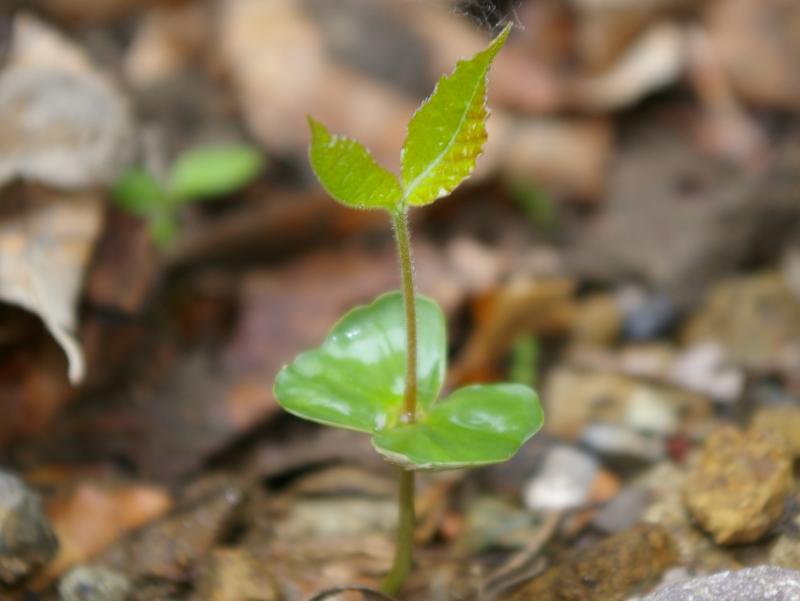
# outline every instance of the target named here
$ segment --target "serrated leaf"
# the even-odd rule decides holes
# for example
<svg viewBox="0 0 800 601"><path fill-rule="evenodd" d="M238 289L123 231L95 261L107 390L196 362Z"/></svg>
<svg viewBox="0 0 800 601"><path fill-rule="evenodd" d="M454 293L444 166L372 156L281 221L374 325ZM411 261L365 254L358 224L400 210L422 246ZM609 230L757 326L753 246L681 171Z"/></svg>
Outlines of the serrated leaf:
<svg viewBox="0 0 800 601"><path fill-rule="evenodd" d="M428 204L448 194L472 173L487 137L485 123L488 116L486 105L486 84L487 74L493 60L506 41L510 30L508 25L486 49L469 60L459 61L453 73L440 79L432 94L415 113L410 122L402 153L402 176L406 204L419 206Z"/></svg>
<svg viewBox="0 0 800 601"><path fill-rule="evenodd" d="M395 292L381 296L371 304L353 309L336 324L320 347L301 354L278 374L274 390L278 402L289 412L312 421L370 433L374 433L397 423L401 413L405 384L406 338L404 309L401 293ZM444 378L446 363L446 337L444 317L436 302L419 295L416 300L418 333L418 402L420 411L424 412L438 396Z"/></svg>
<svg viewBox="0 0 800 601"><path fill-rule="evenodd" d="M394 210L403 194L396 176L379 165L365 147L355 140L341 136L332 136L325 126L309 117L309 124L312 135L309 156L312 168L326 191L337 201L352 208L369 209L380 208Z"/></svg>
<svg viewBox="0 0 800 601"><path fill-rule="evenodd" d="M111 193L115 204L129 213L142 217L147 217L163 209L167 202L164 191L158 181L141 168L132 168L123 174L112 187Z"/></svg>
<svg viewBox="0 0 800 601"><path fill-rule="evenodd" d="M260 174L264 165L264 159L260 151L252 146L240 144L198 147L182 154L173 165L169 179L169 194L171 201L180 203L217 197L235 192L251 182Z"/></svg>
<svg viewBox="0 0 800 601"><path fill-rule="evenodd" d="M377 450L391 461L408 469L429 470L451 469L502 462L513 456L525 442L543 426L543 413L536 393L528 387L516 384L471 385L457 391L448 398L433 405L432 409L415 424L398 426L376 434L372 442Z"/></svg>

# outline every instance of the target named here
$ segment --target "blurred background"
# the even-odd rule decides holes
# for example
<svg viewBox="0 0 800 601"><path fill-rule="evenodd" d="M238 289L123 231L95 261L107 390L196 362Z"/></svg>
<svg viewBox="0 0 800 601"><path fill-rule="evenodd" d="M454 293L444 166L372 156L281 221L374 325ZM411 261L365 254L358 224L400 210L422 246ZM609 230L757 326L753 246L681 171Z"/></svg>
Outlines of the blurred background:
<svg viewBox="0 0 800 601"><path fill-rule="evenodd" d="M412 599L510 599L512 585L523 583L519 599L627 599L659 582L666 572L681 579L718 569L766 564L800 568L793 458L800 453L800 2L779 0L1 0L0 19L0 599L300 600L328 586L349 582L374 584L391 561L394 475L374 454L366 437L304 424L281 412L270 391L275 373L299 351L318 344L342 312L400 284L387 216L349 210L333 202L316 183L307 161L307 114L368 146L382 164L397 171L406 122L440 77L510 23L512 36L491 70L489 140L474 176L449 198L412 213L419 290L443 304L451 327L448 385L510 379L536 386L546 409L546 428L506 466L425 477L418 499L422 566L408 590Z"/></svg>

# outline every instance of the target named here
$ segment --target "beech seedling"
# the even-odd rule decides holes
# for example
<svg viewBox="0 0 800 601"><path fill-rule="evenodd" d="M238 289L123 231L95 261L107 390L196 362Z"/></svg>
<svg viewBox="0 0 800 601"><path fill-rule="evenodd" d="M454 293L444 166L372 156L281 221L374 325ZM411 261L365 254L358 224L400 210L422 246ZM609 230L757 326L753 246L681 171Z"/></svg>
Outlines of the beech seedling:
<svg viewBox="0 0 800 601"><path fill-rule="evenodd" d="M142 168L136 167L125 172L112 189L112 195L115 202L122 209L145 220L148 224L154 240L162 246L171 242L177 231L177 211L186 204L211 199L235 192L255 179L263 168L264 160L260 151L252 146L241 144L197 146L181 154L172 165L164 184Z"/></svg>
<svg viewBox="0 0 800 601"><path fill-rule="evenodd" d="M487 137L486 85L490 65L510 34L507 26L485 50L459 63L450 75L442 77L431 95L412 116L401 154L401 178L380 166L360 142L332 134L320 123L310 118L311 141L309 155L312 168L329 195L349 208L387 210L394 226L403 290L384 294L368 305L357 307L342 317L319 347L303 353L278 373L274 389L276 398L285 410L302 418L327 425L351 429L371 435L374 448L390 462L401 468L397 545L393 567L381 586L389 595L399 591L411 567L414 520L414 471L442 470L491 464L508 460L543 425L543 415L537 395L530 387L510 382L468 386L439 399L445 378L447 350L446 324L442 309L430 298L416 294L407 216L410 208L427 205L449 194L472 173Z"/></svg>

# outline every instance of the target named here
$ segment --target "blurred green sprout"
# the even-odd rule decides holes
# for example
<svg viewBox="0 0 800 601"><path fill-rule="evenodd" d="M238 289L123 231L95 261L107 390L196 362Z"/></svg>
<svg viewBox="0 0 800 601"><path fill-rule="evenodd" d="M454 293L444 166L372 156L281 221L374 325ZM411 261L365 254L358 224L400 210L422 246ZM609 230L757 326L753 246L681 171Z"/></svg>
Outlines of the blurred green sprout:
<svg viewBox="0 0 800 601"><path fill-rule="evenodd" d="M125 211L146 221L155 242L161 246L166 246L174 239L178 231L178 211L186 204L213 199L236 192L255 180L263 170L265 161L262 152L255 147L244 144L227 144L195 147L181 154L172 165L165 182L160 181L141 167L134 167L125 172L112 188L112 197L116 205Z"/></svg>

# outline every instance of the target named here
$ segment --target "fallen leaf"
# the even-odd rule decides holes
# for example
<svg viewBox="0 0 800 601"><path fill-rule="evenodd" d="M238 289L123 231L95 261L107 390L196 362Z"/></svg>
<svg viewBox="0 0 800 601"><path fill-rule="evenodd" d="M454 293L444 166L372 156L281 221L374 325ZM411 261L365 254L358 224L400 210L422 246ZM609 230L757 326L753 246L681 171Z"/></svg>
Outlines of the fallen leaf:
<svg viewBox="0 0 800 601"><path fill-rule="evenodd" d="M76 310L84 271L102 224L102 200L91 194L62 195L48 190L17 187L8 193L20 196L12 200L17 207L0 215L0 300L18 305L37 314L63 349L69 361L69 377L74 384L84 377L85 367L83 354L75 335L77 320Z"/></svg>
<svg viewBox="0 0 800 601"><path fill-rule="evenodd" d="M37 581L38 588L47 584L73 566L91 560L124 534L152 521L166 513L172 504L170 496L162 487L139 484L104 484L100 482L85 481L78 484L69 494L49 500L46 508L60 543L59 553Z"/></svg>
<svg viewBox="0 0 800 601"><path fill-rule="evenodd" d="M20 177L67 188L83 188L112 182L132 158L135 147L133 122L127 102L104 75L97 70L78 47L44 24L21 14L14 21L13 41L6 65L0 74L0 185Z"/></svg>

